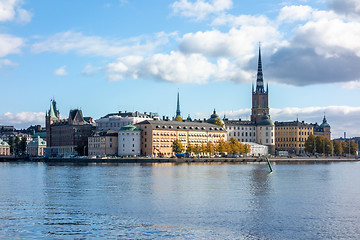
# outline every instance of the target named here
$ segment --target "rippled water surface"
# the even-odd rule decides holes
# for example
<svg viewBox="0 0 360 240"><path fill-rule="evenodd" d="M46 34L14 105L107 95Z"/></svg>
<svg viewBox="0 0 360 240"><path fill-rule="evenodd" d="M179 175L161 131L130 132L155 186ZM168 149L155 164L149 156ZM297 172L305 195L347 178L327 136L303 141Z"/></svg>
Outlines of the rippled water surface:
<svg viewBox="0 0 360 240"><path fill-rule="evenodd" d="M164 164L95 164L91 165L26 163L0 163L0 238L7 239L182 239L360 239L360 162L350 163L275 165L273 173L269 174L267 164L186 164L182 165Z"/></svg>

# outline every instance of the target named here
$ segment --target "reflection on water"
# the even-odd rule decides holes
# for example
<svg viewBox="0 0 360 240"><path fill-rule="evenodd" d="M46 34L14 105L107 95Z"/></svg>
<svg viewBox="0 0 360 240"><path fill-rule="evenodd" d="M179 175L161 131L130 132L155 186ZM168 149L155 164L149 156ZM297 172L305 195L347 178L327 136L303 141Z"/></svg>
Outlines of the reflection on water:
<svg viewBox="0 0 360 240"><path fill-rule="evenodd" d="M166 163L142 164L126 164L108 163L81 165L76 164L8 163L0 163L0 238L11 239L72 238L141 239L167 238L182 239L319 239L357 239L360 235L360 209L358 204L360 199L360 187L356 184L360 179L360 163L309 164L295 165L274 165L274 172L270 174L266 164L195 163L183 164Z"/></svg>

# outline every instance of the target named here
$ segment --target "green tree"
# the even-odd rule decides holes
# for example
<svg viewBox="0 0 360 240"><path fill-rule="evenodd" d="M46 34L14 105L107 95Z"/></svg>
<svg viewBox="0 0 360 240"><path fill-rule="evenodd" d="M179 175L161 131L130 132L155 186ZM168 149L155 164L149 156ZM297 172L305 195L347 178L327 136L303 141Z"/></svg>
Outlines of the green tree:
<svg viewBox="0 0 360 240"><path fill-rule="evenodd" d="M311 134L310 136L309 134L309 136L304 145L305 145L305 152L311 153L315 153L315 148L316 148L315 144L316 144L315 140L315 136Z"/></svg>
<svg viewBox="0 0 360 240"><path fill-rule="evenodd" d="M12 155L15 151L15 141L13 136L10 136L8 142L8 143L10 147L10 152Z"/></svg>
<svg viewBox="0 0 360 240"><path fill-rule="evenodd" d="M16 155L19 154L20 148L20 138L17 136L16 135L15 142L15 153Z"/></svg>
<svg viewBox="0 0 360 240"><path fill-rule="evenodd" d="M183 121L181 117L182 116L178 116L175 118L175 122L176 121L182 122Z"/></svg>
<svg viewBox="0 0 360 240"><path fill-rule="evenodd" d="M341 142L337 141L338 140L333 140L334 155L335 154L337 154L338 155L343 153L344 151L342 147L342 146Z"/></svg>
<svg viewBox="0 0 360 240"><path fill-rule="evenodd" d="M27 152L26 151L27 143L27 137L23 136L20 141L19 146L19 151L23 153Z"/></svg>
<svg viewBox="0 0 360 240"><path fill-rule="evenodd" d="M173 143L172 145L172 149L174 153L182 153L184 150L184 148L180 140L176 139Z"/></svg>
<svg viewBox="0 0 360 240"><path fill-rule="evenodd" d="M222 119L216 118L214 122L214 124L219 126L224 127L224 123L220 120Z"/></svg>

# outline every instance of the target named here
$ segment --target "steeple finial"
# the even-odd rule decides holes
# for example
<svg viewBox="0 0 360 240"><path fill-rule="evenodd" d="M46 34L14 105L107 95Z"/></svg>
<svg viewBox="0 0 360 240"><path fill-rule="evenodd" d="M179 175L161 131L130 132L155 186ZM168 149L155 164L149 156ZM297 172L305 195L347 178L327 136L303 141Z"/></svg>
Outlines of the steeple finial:
<svg viewBox="0 0 360 240"><path fill-rule="evenodd" d="M180 107L179 94L179 90L178 88L177 100L177 104L176 117L179 117L177 116L181 117Z"/></svg>

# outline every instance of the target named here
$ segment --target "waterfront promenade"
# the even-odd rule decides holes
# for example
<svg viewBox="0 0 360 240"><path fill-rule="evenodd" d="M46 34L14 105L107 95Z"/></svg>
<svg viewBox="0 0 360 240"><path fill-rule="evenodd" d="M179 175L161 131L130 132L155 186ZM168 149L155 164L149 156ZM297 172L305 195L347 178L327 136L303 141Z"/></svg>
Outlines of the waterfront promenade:
<svg viewBox="0 0 360 240"><path fill-rule="evenodd" d="M206 157L196 158L159 158L137 157L122 158L118 157L90 158L86 157L64 158L38 158L8 157L0 156L0 162L60 162L83 163L157 163L161 162L166 163L207 163L211 162L216 163L257 163L266 162L266 159L263 157L254 157L232 158L223 157L215 158ZM316 163L339 162L352 162L359 161L359 158L355 157L321 157L323 156L315 157L272 157L268 159L272 163Z"/></svg>

